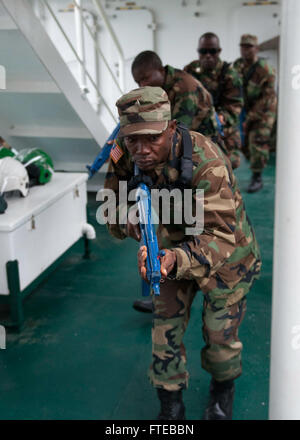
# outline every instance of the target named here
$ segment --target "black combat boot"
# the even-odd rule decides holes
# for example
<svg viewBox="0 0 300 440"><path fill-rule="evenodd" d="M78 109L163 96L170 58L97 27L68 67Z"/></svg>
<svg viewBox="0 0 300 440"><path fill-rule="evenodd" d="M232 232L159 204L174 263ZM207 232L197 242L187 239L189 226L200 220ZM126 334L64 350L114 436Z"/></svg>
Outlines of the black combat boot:
<svg viewBox="0 0 300 440"><path fill-rule="evenodd" d="M182 399L182 391L169 391L162 389L157 389L158 396L160 400L161 404L161 410L156 420L185 420L185 408Z"/></svg>
<svg viewBox="0 0 300 440"><path fill-rule="evenodd" d="M137 300L133 303L133 307L135 310L147 313L151 313L153 312L152 305L152 299L149 299L145 300Z"/></svg>
<svg viewBox="0 0 300 440"><path fill-rule="evenodd" d="M204 420L232 420L232 411L234 395L234 381L230 380L222 382L218 382L212 379L210 386L210 399L204 415Z"/></svg>
<svg viewBox="0 0 300 440"><path fill-rule="evenodd" d="M247 190L248 193L253 193L258 191L263 187L263 183L261 175L261 173L253 173L252 177L251 182L248 187Z"/></svg>

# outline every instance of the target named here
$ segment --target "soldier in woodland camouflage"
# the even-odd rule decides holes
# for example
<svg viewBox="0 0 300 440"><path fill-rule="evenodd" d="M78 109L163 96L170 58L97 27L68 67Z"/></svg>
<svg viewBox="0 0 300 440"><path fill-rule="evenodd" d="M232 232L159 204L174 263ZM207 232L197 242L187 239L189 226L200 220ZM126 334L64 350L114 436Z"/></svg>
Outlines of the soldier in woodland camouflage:
<svg viewBox="0 0 300 440"><path fill-rule="evenodd" d="M258 191L263 187L262 172L268 161L270 148L272 142L271 137L273 127L275 123L276 115L277 99L274 86L275 84L275 76L274 69L263 59L258 57L258 44L256 36L246 34L242 35L240 44L242 57L235 61L234 66L241 76L243 80L243 88L245 111L245 119L243 123L244 137L244 142L243 149L245 156L249 159L252 172L252 179L248 189L250 193Z"/></svg>
<svg viewBox="0 0 300 440"><path fill-rule="evenodd" d="M165 256L161 257L161 268L162 280L159 296L153 296L152 362L149 372L150 381L156 389L161 403L161 411L158 418L162 420L176 420L185 418L185 410L181 393L188 385L189 376L186 365L186 355L183 338L189 319L192 303L197 291L201 290L204 296L203 317L203 334L205 345L202 351L202 365L212 376L209 403L205 412L204 419L231 419L234 390L234 381L241 373L241 356L242 344L238 337L238 330L246 311L246 296L255 280L259 275L261 263L258 247L252 227L246 214L242 198L228 158L219 147L208 138L197 132L183 130L171 117L170 106L166 93L160 87L142 87L126 94L117 101L121 127L120 136L117 141L118 154L111 157L104 187L113 190L118 198L119 181L132 182L135 165L140 171L140 175L152 180L152 188L175 188L181 173L181 163L187 135L192 148L188 161L191 167L190 180L186 185L193 193L193 209L196 202L196 191L201 188L204 192L204 229L201 235L186 235L186 223L176 224L171 219L170 223L164 222L160 213L157 234L159 248L165 250ZM119 220L124 214L124 207L117 205L117 225L109 221L108 227L111 234L121 239L129 236L139 241L141 237L139 226L131 223L128 216L127 223ZM145 262L148 250L143 245L138 252L138 265L141 278L146 279ZM170 205L170 212L176 209L175 203Z"/></svg>
<svg viewBox="0 0 300 440"><path fill-rule="evenodd" d="M155 52L149 51L145 51L138 54L132 64L132 74L139 87L148 86L157 86L163 88L167 93L171 106L172 118L184 124L190 129L201 133L209 137L218 138L218 129L215 117L215 112L211 96L199 81L195 80L192 76L180 70L168 65L164 67L161 60Z"/></svg>
<svg viewBox="0 0 300 440"><path fill-rule="evenodd" d="M240 163L239 151L241 148L241 140L239 130L239 117L243 106L242 87L242 82L237 72L233 69L232 65L221 60L219 55L221 51L219 39L215 34L209 32L204 34L200 37L198 47L199 59L192 62L183 69L192 75L203 84L206 89L210 92L213 98L214 107L223 126L224 136L224 141L227 148L230 160L233 168L237 168Z"/></svg>
<svg viewBox="0 0 300 440"><path fill-rule="evenodd" d="M164 67L161 60L155 52L151 51L144 51L137 55L132 64L132 75L139 86L157 86L162 88L167 92L171 107L172 118L184 124L190 129L201 133L220 143L225 150L226 148L219 133L215 116L215 111L210 93L206 90L202 84L190 75L183 71L167 65ZM137 310L143 312L152 312L152 302L146 299L138 299L133 303L133 307Z"/></svg>

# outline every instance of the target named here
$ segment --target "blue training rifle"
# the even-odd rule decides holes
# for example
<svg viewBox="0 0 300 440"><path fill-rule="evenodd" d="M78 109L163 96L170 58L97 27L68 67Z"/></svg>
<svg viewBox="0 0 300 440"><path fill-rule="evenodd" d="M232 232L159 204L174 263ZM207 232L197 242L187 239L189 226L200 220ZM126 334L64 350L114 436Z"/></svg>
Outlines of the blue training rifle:
<svg viewBox="0 0 300 440"><path fill-rule="evenodd" d="M240 118L239 122L240 122L239 126L241 139L242 146L244 145L245 139L245 134L243 128L243 123L245 122L246 116L246 110L244 106L240 114Z"/></svg>
<svg viewBox="0 0 300 440"><path fill-rule="evenodd" d="M218 133L219 131L220 135L224 137L223 125L220 120L218 115L216 111L215 114L215 116L218 128Z"/></svg>
<svg viewBox="0 0 300 440"><path fill-rule="evenodd" d="M140 227L142 236L141 245L147 246L147 257L146 264L148 284L143 280L142 285L142 296L149 296L150 292L150 287L152 288L155 295L160 295L160 285L161 273L160 256L164 256L164 251L159 251L155 228L151 216L151 194L148 186L144 183L139 183L137 191L137 203L139 214Z"/></svg>
<svg viewBox="0 0 300 440"><path fill-rule="evenodd" d="M120 128L120 123L118 123L118 124L113 131L107 140L104 146L99 153L91 166L86 166L89 172L89 178L93 177L93 176L102 166L107 160L109 157L111 150L113 146L113 143L109 143L112 141L117 138Z"/></svg>

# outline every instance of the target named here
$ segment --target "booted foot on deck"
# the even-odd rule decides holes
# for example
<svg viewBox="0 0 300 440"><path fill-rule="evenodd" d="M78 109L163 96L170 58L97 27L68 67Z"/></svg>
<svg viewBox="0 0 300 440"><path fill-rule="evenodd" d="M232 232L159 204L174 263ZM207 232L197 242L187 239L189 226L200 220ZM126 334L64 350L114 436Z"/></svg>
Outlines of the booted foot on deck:
<svg viewBox="0 0 300 440"><path fill-rule="evenodd" d="M252 179L251 182L248 187L247 190L248 193L253 193L258 191L263 188L263 183L262 178L260 173L255 173L252 175Z"/></svg>
<svg viewBox="0 0 300 440"><path fill-rule="evenodd" d="M234 395L234 381L232 380L227 381L223 382L218 382L212 379L210 386L210 399L204 415L204 420L232 420L232 411Z"/></svg>
<svg viewBox="0 0 300 440"><path fill-rule="evenodd" d="M182 399L182 391L169 391L162 389L157 389L157 393L161 404L161 410L156 420L185 420L185 408Z"/></svg>
<svg viewBox="0 0 300 440"><path fill-rule="evenodd" d="M146 313L152 313L153 309L152 308L152 299L147 299L149 300L136 300L133 304L133 308L138 311Z"/></svg>

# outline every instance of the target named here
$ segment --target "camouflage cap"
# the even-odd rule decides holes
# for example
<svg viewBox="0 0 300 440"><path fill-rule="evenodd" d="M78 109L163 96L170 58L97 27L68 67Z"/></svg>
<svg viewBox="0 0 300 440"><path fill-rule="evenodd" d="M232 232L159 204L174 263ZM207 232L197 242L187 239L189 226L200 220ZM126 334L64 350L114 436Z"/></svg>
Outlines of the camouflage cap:
<svg viewBox="0 0 300 440"><path fill-rule="evenodd" d="M126 136L136 134L157 134L161 133L167 128L168 122L171 118L171 108L167 93L162 88L148 86L135 89L124 95L116 102L120 119L120 136Z"/></svg>
<svg viewBox="0 0 300 440"><path fill-rule="evenodd" d="M252 46L257 46L258 44L258 40L256 36L254 35L248 34L244 34L241 36L240 45L245 44L254 45Z"/></svg>

